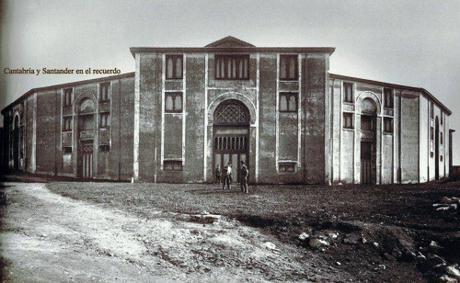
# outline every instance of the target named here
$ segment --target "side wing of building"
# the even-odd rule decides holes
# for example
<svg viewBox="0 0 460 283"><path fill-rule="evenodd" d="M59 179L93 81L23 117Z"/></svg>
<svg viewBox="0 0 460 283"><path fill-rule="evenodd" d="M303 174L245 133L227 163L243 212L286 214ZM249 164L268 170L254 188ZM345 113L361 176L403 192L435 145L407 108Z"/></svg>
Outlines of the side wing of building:
<svg viewBox="0 0 460 283"><path fill-rule="evenodd" d="M330 146L327 150L330 162L329 173L331 183L372 183L381 184L425 182L449 176L449 117L451 112L424 89L386 83L339 75L330 74L329 87L329 99L330 103L327 108L328 118L331 124Z"/></svg>
<svg viewBox="0 0 460 283"><path fill-rule="evenodd" d="M7 147L7 166L11 170L43 175L82 178L82 177L119 180L129 180L132 175L132 163L134 88L134 73L122 75L33 89L27 93L3 110L5 143Z"/></svg>

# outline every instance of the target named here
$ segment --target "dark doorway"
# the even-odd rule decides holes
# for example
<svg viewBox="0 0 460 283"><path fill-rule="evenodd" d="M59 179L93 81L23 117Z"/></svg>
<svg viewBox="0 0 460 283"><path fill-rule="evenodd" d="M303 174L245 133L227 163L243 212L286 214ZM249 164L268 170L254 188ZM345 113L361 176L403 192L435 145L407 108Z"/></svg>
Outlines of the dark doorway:
<svg viewBox="0 0 460 283"><path fill-rule="evenodd" d="M79 177L85 179L91 179L93 176L93 141L83 141L85 142L81 142L79 149L79 163L80 163L78 167L79 169Z"/></svg>
<svg viewBox="0 0 460 283"><path fill-rule="evenodd" d="M214 171L218 165L221 169L229 163L232 164L232 170L233 180L239 182L240 161L244 161L248 167L249 146L249 133L250 115L248 110L244 104L237 100L228 100L221 103L214 112L213 126L213 165Z"/></svg>
<svg viewBox="0 0 460 283"><path fill-rule="evenodd" d="M14 170L19 170L20 153L21 149L21 145L20 128L20 119L17 115L14 119L13 128L14 126L13 135L13 156Z"/></svg>
<svg viewBox="0 0 460 283"><path fill-rule="evenodd" d="M439 121L438 117L436 117L435 122L435 162L435 179L438 180L439 180Z"/></svg>
<svg viewBox="0 0 460 283"><path fill-rule="evenodd" d="M361 144L361 184L376 184L376 176L375 171L376 173L375 158L375 142L363 141Z"/></svg>
<svg viewBox="0 0 460 283"><path fill-rule="evenodd" d="M377 114L377 104L372 100L366 97L361 103L361 120L360 118L361 125L360 129L361 131L360 156L361 177L360 184L376 184L377 167L376 164L376 136Z"/></svg>

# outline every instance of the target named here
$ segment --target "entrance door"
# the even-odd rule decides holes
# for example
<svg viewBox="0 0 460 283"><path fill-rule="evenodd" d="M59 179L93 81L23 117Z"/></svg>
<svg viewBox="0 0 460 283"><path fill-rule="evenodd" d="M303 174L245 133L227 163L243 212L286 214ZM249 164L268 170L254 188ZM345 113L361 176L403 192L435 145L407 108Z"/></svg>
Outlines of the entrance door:
<svg viewBox="0 0 460 283"><path fill-rule="evenodd" d="M230 163L232 166L232 172L233 180L238 182L240 181L239 176L241 161L244 161L247 165L248 145L248 129L234 128L232 129L217 129L214 138L214 168L220 167L222 171L222 169Z"/></svg>
<svg viewBox="0 0 460 283"><path fill-rule="evenodd" d="M228 163L232 164L232 173L234 181L239 182L239 176L241 161L244 161L248 167L249 146L249 131L250 115L248 110L244 104L237 100L228 100L221 103L214 112L213 147L213 165L214 171L219 166L222 170Z"/></svg>
<svg viewBox="0 0 460 283"><path fill-rule="evenodd" d="M19 160L20 144L20 140L19 119L17 115L14 120L13 140L13 157L14 169L17 170L19 169Z"/></svg>
<svg viewBox="0 0 460 283"><path fill-rule="evenodd" d="M91 141L87 142L82 142L79 148L80 148L79 157L79 176L84 179L89 179L93 177L93 143L94 142Z"/></svg>
<svg viewBox="0 0 460 283"><path fill-rule="evenodd" d="M375 144L372 142L361 142L361 184L375 184L375 174L376 170L375 163Z"/></svg>

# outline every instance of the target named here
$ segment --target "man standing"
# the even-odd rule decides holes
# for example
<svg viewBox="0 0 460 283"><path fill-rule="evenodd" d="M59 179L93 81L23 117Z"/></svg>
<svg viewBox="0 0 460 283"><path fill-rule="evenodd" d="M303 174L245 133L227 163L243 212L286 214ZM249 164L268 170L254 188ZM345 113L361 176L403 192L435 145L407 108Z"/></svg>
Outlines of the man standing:
<svg viewBox="0 0 460 283"><path fill-rule="evenodd" d="M232 174L232 170L231 163L229 162L226 167L223 171L224 175L223 180L223 188L224 190L227 185L227 189L231 190Z"/></svg>
<svg viewBox="0 0 460 283"><path fill-rule="evenodd" d="M221 180L221 172L220 165L217 165L215 172L215 183L220 184Z"/></svg>
<svg viewBox="0 0 460 283"><path fill-rule="evenodd" d="M244 193L248 193L248 184L247 186L248 179L248 169L244 161L241 161L240 177L240 181L241 191Z"/></svg>

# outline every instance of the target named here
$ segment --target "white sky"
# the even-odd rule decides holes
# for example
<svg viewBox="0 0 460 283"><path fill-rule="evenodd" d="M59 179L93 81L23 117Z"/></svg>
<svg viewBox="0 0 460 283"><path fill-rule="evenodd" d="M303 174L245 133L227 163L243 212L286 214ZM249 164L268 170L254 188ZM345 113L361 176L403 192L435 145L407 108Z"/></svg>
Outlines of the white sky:
<svg viewBox="0 0 460 283"><path fill-rule="evenodd" d="M183 1L176 0L160 1L83 0L79 1L43 0L0 0L3 4L1 18L0 109L31 88L89 78L92 76L47 75L43 76L25 75L3 75L3 67L44 68L118 68L125 72L134 71L134 62L128 47L139 46L201 46L225 36L232 35L258 46L300 46L304 47L329 46L336 47L336 52L331 56L330 72L426 88L452 110L451 127L460 131L460 33L460 0L409 0L361 1L325 0L309 1L271 0L249 1L236 0L226 1L205 0ZM460 164L460 149L457 149L454 163Z"/></svg>

